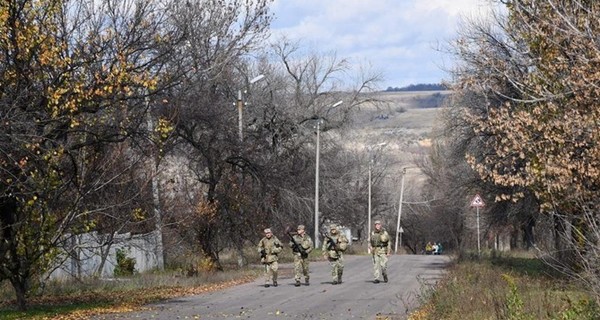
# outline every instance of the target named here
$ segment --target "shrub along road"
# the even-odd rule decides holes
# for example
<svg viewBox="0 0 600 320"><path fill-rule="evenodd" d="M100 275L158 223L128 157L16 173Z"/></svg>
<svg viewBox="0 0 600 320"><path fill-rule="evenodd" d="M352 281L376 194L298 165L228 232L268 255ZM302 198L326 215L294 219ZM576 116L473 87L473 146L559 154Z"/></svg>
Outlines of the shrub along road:
<svg viewBox="0 0 600 320"><path fill-rule="evenodd" d="M332 285L329 264L325 261L311 262L311 282L309 286L295 287L290 264L280 265L279 286L266 288L262 277L253 282L206 294L178 298L146 306L146 310L126 313L97 315L93 319L198 319L229 318L252 319L290 318L343 319L351 318L364 319L374 319L378 316L382 319L405 319L420 303L420 296L443 276L444 269L450 260L448 256L416 255L392 255L389 260L388 266L389 282L376 284L372 280L372 261L370 256L346 256L343 283L338 285Z"/></svg>

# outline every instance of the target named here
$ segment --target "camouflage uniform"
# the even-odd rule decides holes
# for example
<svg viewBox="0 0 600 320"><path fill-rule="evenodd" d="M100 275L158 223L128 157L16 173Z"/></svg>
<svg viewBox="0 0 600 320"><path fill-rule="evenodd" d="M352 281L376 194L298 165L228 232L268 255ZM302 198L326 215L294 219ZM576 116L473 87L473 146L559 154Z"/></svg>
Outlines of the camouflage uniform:
<svg viewBox="0 0 600 320"><path fill-rule="evenodd" d="M329 227L331 228L328 236L332 239L330 241L326 236L323 242L322 250L325 256L328 260L332 268L332 275L333 279L332 284L342 283L342 278L344 266L343 261L343 253L347 248L348 244L348 240L344 234L340 233L335 225Z"/></svg>
<svg viewBox="0 0 600 320"><path fill-rule="evenodd" d="M273 286L277 286L278 254L282 251L282 247L281 243L276 236L272 235L271 229L268 228L264 230L265 236L260 241L258 245L258 251L261 256L261 261L265 266L265 287L269 287L272 281Z"/></svg>
<svg viewBox="0 0 600 320"><path fill-rule="evenodd" d="M370 241L370 248L373 256L374 278L374 283L379 283L380 272L383 276L384 282L388 283L387 267L388 257L391 252L391 246L390 237L388 233L381 227L381 223L378 219L375 223L375 229L371 232Z"/></svg>
<svg viewBox="0 0 600 320"><path fill-rule="evenodd" d="M294 239L289 244L293 251L294 260L295 282L295 286L300 286L300 281L302 276L304 276L306 285L309 285L309 265L308 254L312 251L313 247L313 243L310 237L305 232L305 225L299 225L297 229L297 233L290 236ZM302 248L296 248L294 241Z"/></svg>

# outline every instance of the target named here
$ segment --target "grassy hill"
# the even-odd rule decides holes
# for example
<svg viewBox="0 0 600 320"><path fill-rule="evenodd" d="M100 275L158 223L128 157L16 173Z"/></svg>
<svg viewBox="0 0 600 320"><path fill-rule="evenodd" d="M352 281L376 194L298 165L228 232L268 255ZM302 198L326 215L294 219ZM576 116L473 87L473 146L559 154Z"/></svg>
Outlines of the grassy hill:
<svg viewBox="0 0 600 320"><path fill-rule="evenodd" d="M450 92L385 92L378 94L377 98L381 99L381 103L374 103L362 106L355 116L353 129L357 139L362 141L365 145L383 142L398 143L405 145L421 144L426 140L431 139L430 134L433 127L442 102L450 94Z"/></svg>
<svg viewBox="0 0 600 320"><path fill-rule="evenodd" d="M379 92L376 97L380 102L363 105L355 115L354 122L349 134L347 147L358 151L365 150L370 146L385 143L384 152L390 157L398 170L407 166L413 166L414 158L427 152L431 144L431 135L444 98L448 97L450 91L421 91L417 92Z"/></svg>

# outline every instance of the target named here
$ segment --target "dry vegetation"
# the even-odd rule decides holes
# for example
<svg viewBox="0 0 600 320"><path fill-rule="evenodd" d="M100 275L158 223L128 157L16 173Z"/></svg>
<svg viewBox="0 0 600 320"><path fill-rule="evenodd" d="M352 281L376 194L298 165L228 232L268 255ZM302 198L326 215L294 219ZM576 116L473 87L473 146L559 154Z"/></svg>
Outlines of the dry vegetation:
<svg viewBox="0 0 600 320"><path fill-rule="evenodd" d="M433 289L424 292L426 302L421 309L411 315L410 320L439 319L456 320L507 319L599 319L600 310L592 298L578 286L529 253L512 253L507 256L490 256L480 259L473 257L461 259L451 267L447 276Z"/></svg>

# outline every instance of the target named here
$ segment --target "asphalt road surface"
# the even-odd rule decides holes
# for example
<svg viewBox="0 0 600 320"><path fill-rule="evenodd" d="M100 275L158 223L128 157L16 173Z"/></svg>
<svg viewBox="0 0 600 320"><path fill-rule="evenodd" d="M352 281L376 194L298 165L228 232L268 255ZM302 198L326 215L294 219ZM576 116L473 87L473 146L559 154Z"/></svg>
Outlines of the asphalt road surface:
<svg viewBox="0 0 600 320"><path fill-rule="evenodd" d="M148 310L116 314L107 314L94 317L94 319L278 319L286 318L295 319L406 319L409 313L419 306L422 297L443 275L444 270L449 261L449 257L442 255L392 255L389 260L388 265L389 283L373 283L371 256L345 256L345 266L342 284L333 286L329 263L325 261L311 262L311 282L309 286L294 287L292 264L280 265L278 287L264 288L264 277L248 283L218 291L194 296L183 297L149 305Z"/></svg>

